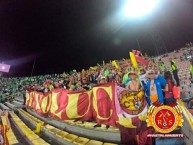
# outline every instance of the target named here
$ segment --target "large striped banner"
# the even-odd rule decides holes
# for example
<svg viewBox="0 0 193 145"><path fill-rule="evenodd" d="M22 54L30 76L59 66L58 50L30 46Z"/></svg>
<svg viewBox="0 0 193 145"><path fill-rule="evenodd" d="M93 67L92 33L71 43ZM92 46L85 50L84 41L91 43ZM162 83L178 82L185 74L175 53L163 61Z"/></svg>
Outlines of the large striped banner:
<svg viewBox="0 0 193 145"><path fill-rule="evenodd" d="M123 108L122 103L123 103L120 99L120 94L123 94L124 88L116 87L114 83L108 83L93 87L92 90L80 92L71 91L64 89L53 89L50 93L46 93L34 92L36 91L26 93L26 107L34 110L41 115L51 117L58 120L69 120L73 119L80 120L86 120L95 121L100 124L104 124L114 126L120 125L129 128L137 128L133 123L140 120L145 121L146 113L147 109L145 103L139 108L136 106L132 106L127 108ZM127 113L133 111L133 107L135 107L135 115ZM142 102L143 103L143 96L141 96Z"/></svg>

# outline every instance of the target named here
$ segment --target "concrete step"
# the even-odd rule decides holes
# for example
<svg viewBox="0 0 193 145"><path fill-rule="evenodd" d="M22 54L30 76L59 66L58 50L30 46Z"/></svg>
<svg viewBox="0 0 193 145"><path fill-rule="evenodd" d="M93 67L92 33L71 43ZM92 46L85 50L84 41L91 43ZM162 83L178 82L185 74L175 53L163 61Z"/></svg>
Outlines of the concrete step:
<svg viewBox="0 0 193 145"><path fill-rule="evenodd" d="M17 105L16 107L15 105L10 103L11 102L5 102L5 104L3 105L5 105L9 108L13 110L16 110L17 109Z"/></svg>
<svg viewBox="0 0 193 145"><path fill-rule="evenodd" d="M17 107L21 108L25 108L25 104L24 106L23 103L16 101L14 101L11 103Z"/></svg>
<svg viewBox="0 0 193 145"><path fill-rule="evenodd" d="M91 145L91 143L95 143L99 145L102 145L103 143L103 142L80 136L76 135L78 134L73 134L63 130L55 127L44 122L45 124L41 126L41 133L43 137L47 142L48 140L50 144L67 145L74 145L72 144L83 145L89 144ZM36 121L36 117L33 116L21 109L18 109L19 115L19 116L21 115L22 120L31 126L30 128L34 129L35 126L33 121L31 121L31 118L34 118ZM117 145L115 144L109 143L109 145ZM79 131L78 129L77 132Z"/></svg>
<svg viewBox="0 0 193 145"><path fill-rule="evenodd" d="M3 104L1 102L0 104L0 108L3 110L10 110L10 108L9 108Z"/></svg>
<svg viewBox="0 0 193 145"><path fill-rule="evenodd" d="M46 118L39 115L35 112L29 109L26 110L32 115L46 123L65 131L78 136L82 136L93 140L96 140L104 142L110 142L118 144L122 143L121 142L120 132L118 131L114 132L116 131L103 130L99 130L92 128L86 128L81 126L70 124L56 120L55 120L51 118Z"/></svg>
<svg viewBox="0 0 193 145"><path fill-rule="evenodd" d="M23 98L17 97L13 99L15 100L22 103L23 105L24 99Z"/></svg>

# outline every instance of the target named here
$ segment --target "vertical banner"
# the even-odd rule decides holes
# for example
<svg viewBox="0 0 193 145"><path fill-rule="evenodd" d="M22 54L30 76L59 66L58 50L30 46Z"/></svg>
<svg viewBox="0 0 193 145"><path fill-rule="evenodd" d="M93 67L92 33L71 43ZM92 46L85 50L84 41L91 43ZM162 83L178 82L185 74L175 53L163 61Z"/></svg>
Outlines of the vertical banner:
<svg viewBox="0 0 193 145"><path fill-rule="evenodd" d="M91 90L89 91L88 91L77 93L78 92L74 93L68 93L67 95L68 99L68 103L66 108L66 112L69 119L73 119L90 120L92 117L92 106L91 102L92 104L91 98L92 100L92 90Z"/></svg>
<svg viewBox="0 0 193 145"><path fill-rule="evenodd" d="M26 91L26 100L25 104L28 109L29 107L30 96L30 92L28 91Z"/></svg>
<svg viewBox="0 0 193 145"><path fill-rule="evenodd" d="M33 107L33 100L34 98L33 97L35 92L33 92L27 91L26 94L26 103L25 104L27 108L32 109Z"/></svg>
<svg viewBox="0 0 193 145"><path fill-rule="evenodd" d="M93 115L97 123L102 124L110 125L112 126L116 126L117 117L115 109L114 99L115 95L115 84L109 83L110 84L106 84L98 86L93 88L93 108L94 110Z"/></svg>
<svg viewBox="0 0 193 145"><path fill-rule="evenodd" d="M36 102L36 107L34 108L38 114L42 115L43 116L47 116L49 111L50 111L51 101L51 92L47 93L43 94L45 93L36 92L37 95L34 95L35 99L34 97L35 104Z"/></svg>
<svg viewBox="0 0 193 145"><path fill-rule="evenodd" d="M40 102L41 98L45 95L43 93L39 92L34 92L33 99L33 109L37 112L42 112L39 110L41 110L40 106Z"/></svg>
<svg viewBox="0 0 193 145"><path fill-rule="evenodd" d="M50 92L46 93L45 93L43 98L41 100L40 106L42 113L47 115L49 113L51 105L51 99L52 93Z"/></svg>
<svg viewBox="0 0 193 145"><path fill-rule="evenodd" d="M50 109L49 116L59 120L79 119L84 120L90 120L92 117L92 108L91 102L92 96L92 91L80 92L81 93L75 92L74 92L62 89L54 89L52 92L51 100L51 104Z"/></svg>
<svg viewBox="0 0 193 145"><path fill-rule="evenodd" d="M66 108L68 104L68 99L67 95L70 91L62 89L53 89L52 92L51 99L51 103L50 110L48 115L53 118L59 120L67 120L69 119L66 113Z"/></svg>

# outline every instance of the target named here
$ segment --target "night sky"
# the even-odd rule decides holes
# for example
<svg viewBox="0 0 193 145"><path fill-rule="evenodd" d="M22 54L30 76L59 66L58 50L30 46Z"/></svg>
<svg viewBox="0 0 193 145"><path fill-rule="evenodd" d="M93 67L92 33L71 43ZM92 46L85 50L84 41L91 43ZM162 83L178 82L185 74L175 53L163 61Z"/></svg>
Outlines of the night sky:
<svg viewBox="0 0 193 145"><path fill-rule="evenodd" d="M138 49L138 47L136 39L138 39L142 52L146 52L150 55L154 55L154 47L151 40L151 34L155 32L159 33L165 44L168 51L181 48L185 46L185 43L193 41L193 0L162 0L162 2L154 12L144 18L129 19L121 15L121 10L126 0L0 0L0 61L12 65L10 72L7 76L30 76L31 74L33 64L35 60L34 74L33 75L53 73L61 73L75 68L79 70L93 66L103 61L107 61L115 59L127 58L129 57L128 52L133 49Z"/></svg>

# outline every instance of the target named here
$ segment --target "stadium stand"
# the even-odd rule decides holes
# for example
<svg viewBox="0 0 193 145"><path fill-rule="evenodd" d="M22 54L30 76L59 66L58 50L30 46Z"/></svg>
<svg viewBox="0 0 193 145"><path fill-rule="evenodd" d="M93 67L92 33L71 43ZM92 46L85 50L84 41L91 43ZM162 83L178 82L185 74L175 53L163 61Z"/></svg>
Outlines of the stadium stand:
<svg viewBox="0 0 193 145"><path fill-rule="evenodd" d="M12 120L17 129L19 130L21 134L26 140L30 145L40 145L40 144L44 145L48 145L50 144L46 142L36 134L27 126L26 125L15 113L10 111L10 113L9 111Z"/></svg>
<svg viewBox="0 0 193 145"><path fill-rule="evenodd" d="M12 127L10 127L7 133L6 133L8 137L8 141L10 145L19 143L16 137L11 128ZM2 124L2 125L7 126L8 125L7 118L6 116L1 116Z"/></svg>
<svg viewBox="0 0 193 145"><path fill-rule="evenodd" d="M85 83L85 86L82 84L80 89L78 82L85 78L90 81L89 71L85 70L81 73L72 71L68 74L68 73L39 76L19 78L1 78L3 90L1 92L3 99L10 95L13 96L7 100L9 101L1 101L0 106L2 110L9 110L10 119L23 137L24 137L29 144L40 144L44 145L49 144L63 144L100 145L112 145L119 144L121 141L120 132L118 128L110 127L107 130L105 124L98 128L93 128L97 123L84 121L84 123L81 121L70 120L66 120L63 122L52 119L47 117L43 117L39 115L34 111L30 109L27 109L27 112L20 108L24 108L25 97L22 96L25 94L25 89L29 89L38 91L42 92L46 92L52 89L53 87L58 88L66 88L75 91L85 90L92 87L93 84L88 84L88 82ZM179 70L178 73L180 80L181 94L181 98L185 105L184 104L185 119L186 125L182 128L183 132L187 132L188 129L189 134L184 133L186 134L185 142L192 143L191 139L192 131L190 130L192 117L190 113L193 115L193 85L191 85L189 66L190 68L190 61L188 60L181 61L179 57L184 57L184 50L177 52L168 53L168 57L162 57L162 60L166 66L167 70L171 70L169 59L171 57L176 58L175 60L178 65ZM94 70L98 77L100 76L101 70L105 67L109 68L110 71L106 77L107 81L114 80L121 82L124 75L124 70L117 70L111 67L111 63L107 63L96 68L90 68L90 72ZM9 143L12 144L19 143L12 129L8 130L7 135L10 136ZM116 62L121 67L131 60L121 60ZM114 71L121 76L121 80L116 80L115 75L113 77ZM4 116L0 116L4 125L6 125L6 122ZM40 133L45 137L39 137ZM186 107L190 111L188 112L186 111ZM159 57L154 59L158 61ZM97 79L92 81L98 81ZM97 78L100 80L102 78ZM118 82L115 83L119 84Z"/></svg>
<svg viewBox="0 0 193 145"><path fill-rule="evenodd" d="M95 142L95 141L99 143L103 141L98 141L95 139L106 140L109 144L113 144L109 142L111 141L114 142L120 142L120 136L119 132L104 132L104 130L95 130L92 128L93 129L82 128L82 126L76 126L63 123L65 122L60 122L56 120L45 118L38 115L33 112L30 111L28 112L39 118L47 124L46 126L41 128L42 132L51 138L57 138L59 144L63 143L67 141L71 143L75 141L76 142L84 142L88 141ZM111 136L116 137L113 139L108 139L110 138L103 139L106 137L113 137ZM24 111L20 109L20 112L25 112L26 115L28 113ZM83 137L81 136L86 136L87 134L88 138ZM63 139L65 140L61 140L61 138ZM53 124L51 125L48 124ZM103 136L100 135L102 134ZM92 139L94 138L95 140ZM56 127L54 127L55 125ZM99 137L98 135L99 133Z"/></svg>

